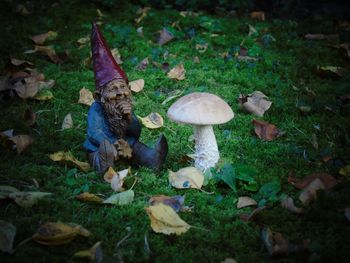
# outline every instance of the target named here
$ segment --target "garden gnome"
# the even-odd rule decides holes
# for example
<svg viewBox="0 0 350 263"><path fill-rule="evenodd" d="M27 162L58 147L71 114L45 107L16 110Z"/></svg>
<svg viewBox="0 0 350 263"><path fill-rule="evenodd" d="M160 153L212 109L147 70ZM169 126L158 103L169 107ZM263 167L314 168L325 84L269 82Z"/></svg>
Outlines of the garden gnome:
<svg viewBox="0 0 350 263"><path fill-rule="evenodd" d="M98 172L103 173L110 167L112 167L114 162L120 159L127 159L132 165L143 166L157 170L163 165L168 151L168 145L165 137L161 135L153 149L138 141L141 131L141 125L132 110L131 92L127 77L113 57L109 48L96 23L93 22L91 40L92 53L96 90L94 94L95 101L91 106L88 113L88 117L87 138L83 146L88 151L90 163Z"/></svg>

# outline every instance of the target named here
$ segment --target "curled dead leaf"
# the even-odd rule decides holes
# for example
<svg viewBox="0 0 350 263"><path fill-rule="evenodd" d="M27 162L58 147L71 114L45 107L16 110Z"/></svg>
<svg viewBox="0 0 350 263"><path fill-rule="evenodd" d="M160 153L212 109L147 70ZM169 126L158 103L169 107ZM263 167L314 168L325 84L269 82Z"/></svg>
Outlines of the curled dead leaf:
<svg viewBox="0 0 350 263"><path fill-rule="evenodd" d="M268 101L268 97L266 95L259 91L255 91L251 94L246 95L248 96L241 94L239 96L239 103L240 107L248 112L253 113L253 114L261 117L271 106L272 102Z"/></svg>
<svg viewBox="0 0 350 263"><path fill-rule="evenodd" d="M34 140L31 136L27 135L17 135L10 138L9 137L9 141L13 142L14 143L14 147L17 151L18 154L20 154L28 148L34 141Z"/></svg>
<svg viewBox="0 0 350 263"><path fill-rule="evenodd" d="M185 79L185 75L186 71L183 64L181 63L176 66L167 73L167 76L172 79L179 80L183 80Z"/></svg>
<svg viewBox="0 0 350 263"><path fill-rule="evenodd" d="M275 139L276 138L280 137L283 133L274 125L264 121L253 119L252 124L253 122L255 134L261 139L268 141L271 141Z"/></svg>
<svg viewBox="0 0 350 263"><path fill-rule="evenodd" d="M130 88L131 90L135 92L139 92L143 90L145 82L144 79L140 79L133 81L129 82Z"/></svg>
<svg viewBox="0 0 350 263"><path fill-rule="evenodd" d="M37 45L43 45L46 40L50 41L56 39L58 35L58 33L54 31L48 31L48 32L40 34L33 36L30 37L31 40Z"/></svg>
<svg viewBox="0 0 350 263"><path fill-rule="evenodd" d="M94 101L94 98L92 92L84 87L79 91L80 96L78 102L78 103L86 105L91 106Z"/></svg>
<svg viewBox="0 0 350 263"><path fill-rule="evenodd" d="M180 235L188 231L192 227L179 217L172 207L162 204L164 203L159 203L155 205L145 208L146 211L151 221L151 226L153 230L157 233L162 233L168 235L173 234Z"/></svg>
<svg viewBox="0 0 350 263"><path fill-rule="evenodd" d="M169 170L169 183L174 187L180 189L194 188L199 189L201 188L204 182L204 177L201 171L194 167L186 167L181 169L176 172L173 172Z"/></svg>
<svg viewBox="0 0 350 263"><path fill-rule="evenodd" d="M151 129L155 129L163 127L164 123L164 121L162 117L159 113L153 112L148 115L149 116L143 117L138 117L141 121L144 126Z"/></svg>
<svg viewBox="0 0 350 263"><path fill-rule="evenodd" d="M262 21L265 21L265 12L261 11L255 11L250 13L250 18Z"/></svg>
<svg viewBox="0 0 350 263"><path fill-rule="evenodd" d="M52 160L56 162L65 162L72 163L78 167L80 169L85 172L89 171L91 167L90 167L89 163L83 162L80 161L75 158L71 152L68 152L60 151L53 154L50 154L49 157Z"/></svg>
<svg viewBox="0 0 350 263"><path fill-rule="evenodd" d="M76 199L83 202L98 203L98 204L103 202L103 199L94 194L87 192L85 192L80 194L75 197Z"/></svg>
<svg viewBox="0 0 350 263"><path fill-rule="evenodd" d="M241 196L243 197L239 197L238 201L237 206L238 209L243 208L249 206L256 206L257 204L257 202L253 199L249 197L245 196Z"/></svg>
<svg viewBox="0 0 350 263"><path fill-rule="evenodd" d="M90 236L90 232L81 226L76 224L71 223L53 222L49 222L40 226L36 233L32 237L33 240L43 245L60 245L68 243L75 239L78 235L85 237Z"/></svg>
<svg viewBox="0 0 350 263"><path fill-rule="evenodd" d="M36 77L27 77L19 81L17 81L13 86L13 88L16 92L19 97L23 99L32 98L38 93L39 89L39 83Z"/></svg>
<svg viewBox="0 0 350 263"><path fill-rule="evenodd" d="M100 241L96 243L90 248L91 249L79 251L75 253L74 253L73 257L76 258L80 258L89 260L90 262L94 262L99 263L103 261L103 253L101 247L101 241Z"/></svg>
<svg viewBox="0 0 350 263"><path fill-rule="evenodd" d="M125 169L117 172L112 178L110 184L111 182L111 187L114 191L119 192L124 191L123 184L124 184L124 180L126 177L130 172L130 167L129 169Z"/></svg>

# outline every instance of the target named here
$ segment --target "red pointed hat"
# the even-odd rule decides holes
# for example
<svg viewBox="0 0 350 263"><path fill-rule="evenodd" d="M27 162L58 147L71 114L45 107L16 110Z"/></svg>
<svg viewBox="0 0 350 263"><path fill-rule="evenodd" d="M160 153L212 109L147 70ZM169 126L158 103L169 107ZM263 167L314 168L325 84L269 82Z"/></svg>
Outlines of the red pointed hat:
<svg viewBox="0 0 350 263"><path fill-rule="evenodd" d="M127 76L115 60L107 44L96 23L94 21L92 27L91 43L93 63L95 79L96 89L99 89L110 81L116 79L123 79L128 83Z"/></svg>

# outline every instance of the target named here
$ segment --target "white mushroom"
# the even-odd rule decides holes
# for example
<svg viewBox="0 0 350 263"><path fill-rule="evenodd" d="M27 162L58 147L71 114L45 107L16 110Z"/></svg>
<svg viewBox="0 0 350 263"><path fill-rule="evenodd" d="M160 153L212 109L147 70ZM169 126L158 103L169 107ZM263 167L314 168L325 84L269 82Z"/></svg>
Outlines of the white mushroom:
<svg viewBox="0 0 350 263"><path fill-rule="evenodd" d="M211 167L215 166L219 159L219 153L215 136L212 125L226 123L234 117L234 113L228 104L216 95L208 93L203 93L195 92L182 97L175 102L168 110L167 115L170 119L178 123L188 124L192 124L194 128L195 142L195 167L203 171Z"/></svg>

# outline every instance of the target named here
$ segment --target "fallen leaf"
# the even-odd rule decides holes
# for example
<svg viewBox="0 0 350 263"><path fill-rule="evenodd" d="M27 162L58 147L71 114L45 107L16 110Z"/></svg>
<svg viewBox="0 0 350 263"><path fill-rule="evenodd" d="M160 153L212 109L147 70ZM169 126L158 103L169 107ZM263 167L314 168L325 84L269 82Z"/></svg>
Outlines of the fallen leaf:
<svg viewBox="0 0 350 263"><path fill-rule="evenodd" d="M117 174L112 167L108 167L110 168L105 172L104 176L104 180L109 183L111 183L113 177L117 175Z"/></svg>
<svg viewBox="0 0 350 263"><path fill-rule="evenodd" d="M133 81L129 82L130 88L131 90L135 92L139 92L143 90L145 82L144 79L140 79Z"/></svg>
<svg viewBox="0 0 350 263"><path fill-rule="evenodd" d="M110 184L111 182L111 187L114 191L119 192L124 191L123 185L125 177L129 174L130 170L131 169L123 169L125 170L118 171L112 178Z"/></svg>
<svg viewBox="0 0 350 263"><path fill-rule="evenodd" d="M134 200L134 195L135 195L133 190L128 190L117 194L115 194L109 197L105 200L102 202L106 204L122 205L126 205L130 203Z"/></svg>
<svg viewBox="0 0 350 263"><path fill-rule="evenodd" d="M23 99L32 98L38 93L39 89L39 83L36 77L28 77L21 80L22 81L17 81L13 86L13 88L16 92L19 97Z"/></svg>
<svg viewBox="0 0 350 263"><path fill-rule="evenodd" d="M101 241L100 241L96 243L90 248L91 249L79 251L75 253L74 253L73 257L76 258L83 258L88 260L91 262L99 263L103 261L103 253L101 247Z"/></svg>
<svg viewBox="0 0 350 263"><path fill-rule="evenodd" d="M61 128L63 130L73 128L73 120L70 112L69 114L67 114L64 118Z"/></svg>
<svg viewBox="0 0 350 263"><path fill-rule="evenodd" d="M86 37L79 38L76 42L80 45L84 45L89 43L90 41L90 36L86 36Z"/></svg>
<svg viewBox="0 0 350 263"><path fill-rule="evenodd" d="M36 116L35 111L34 113L31 107L30 107L26 109L23 114L23 118L26 124L26 125L31 126L33 126L36 122Z"/></svg>
<svg viewBox="0 0 350 263"><path fill-rule="evenodd" d="M258 32L253 26L249 24L248 27L249 27L249 31L248 36L251 36L259 34L258 33Z"/></svg>
<svg viewBox="0 0 350 263"><path fill-rule="evenodd" d="M316 178L305 187L302 191L299 196L299 200L304 204L306 204L310 202L316 198L317 196L317 191L321 189L326 189L326 188L322 181L318 178Z"/></svg>
<svg viewBox="0 0 350 263"><path fill-rule="evenodd" d="M75 239L78 235L85 237L90 236L90 232L81 226L73 223L51 222L47 222L39 227L37 231L32 237L33 240L43 245L60 245L68 243Z"/></svg>
<svg viewBox="0 0 350 263"><path fill-rule="evenodd" d="M174 35L169 31L165 28L164 28L160 31L158 41L158 44L161 46L173 40L174 39Z"/></svg>
<svg viewBox="0 0 350 263"><path fill-rule="evenodd" d="M184 202L184 196L178 195L170 197L169 196L161 195L157 195L159 196L154 196L149 199L149 203L152 207L153 206L159 203L163 203L163 204L171 206L175 211L176 212L178 212L182 210Z"/></svg>
<svg viewBox="0 0 350 263"><path fill-rule="evenodd" d="M243 208L249 206L253 206L257 205L257 202L253 199L249 197L245 196L241 196L243 197L239 197L238 201L237 206L238 209Z"/></svg>
<svg viewBox="0 0 350 263"><path fill-rule="evenodd" d="M39 101L46 101L52 99L54 97L51 91L47 89L42 89L44 90L41 90L32 98Z"/></svg>
<svg viewBox="0 0 350 263"><path fill-rule="evenodd" d="M36 66L31 62L26 60L22 60L14 58L10 58L10 59L7 65L6 66L8 70L13 71L18 71L23 70L27 68L33 68ZM10 69L8 68L9 66L10 68Z"/></svg>
<svg viewBox="0 0 350 263"><path fill-rule="evenodd" d="M179 90L173 90L175 91L171 91L168 95L169 97L162 102L162 105L165 105L170 101L182 95L183 93L183 91Z"/></svg>
<svg viewBox="0 0 350 263"><path fill-rule="evenodd" d="M147 56L146 58L141 61L136 67L136 69L141 70L139 71L143 71L148 67L149 63L149 60Z"/></svg>
<svg viewBox="0 0 350 263"><path fill-rule="evenodd" d="M0 188L0 199L5 199L10 197L8 196L12 193L20 192L17 188L10 186L5 185L1 185Z"/></svg>
<svg viewBox="0 0 350 263"><path fill-rule="evenodd" d="M339 174L347 177L350 176L350 165L345 165L347 166L343 167L339 170Z"/></svg>
<svg viewBox="0 0 350 263"><path fill-rule="evenodd" d="M265 12L261 11L255 11L250 13L250 18L255 19L262 21L265 21Z"/></svg>
<svg viewBox="0 0 350 263"><path fill-rule="evenodd" d="M155 129L160 128L164 125L164 121L162 117L159 113L153 112L148 115L149 116L143 117L138 117L141 121L144 126L151 129Z"/></svg>
<svg viewBox="0 0 350 263"><path fill-rule="evenodd" d="M260 206L262 207L258 207L254 209L251 213L247 213L241 214L239 216L241 220L246 221L250 221L254 220L257 215L258 214L262 211L268 207L266 206Z"/></svg>
<svg viewBox="0 0 350 263"><path fill-rule="evenodd" d="M0 220L0 250L1 252L5 252L11 254L13 253L13 245L16 234L16 228L12 223L4 221L5 220Z"/></svg>
<svg viewBox="0 0 350 263"><path fill-rule="evenodd" d="M231 258L225 258L225 260L220 263L237 263L237 261Z"/></svg>
<svg viewBox="0 0 350 263"><path fill-rule="evenodd" d="M253 114L261 117L271 106L272 102L268 101L268 97L266 95L259 91L255 91L251 94L246 95L240 94L239 97L239 103L240 107L248 112L253 113Z"/></svg>
<svg viewBox="0 0 350 263"><path fill-rule="evenodd" d="M194 188L199 189L202 187L204 181L204 177L201 171L194 167L188 167L180 169L176 172L173 172L169 170L169 183L174 187L180 189Z"/></svg>
<svg viewBox="0 0 350 263"><path fill-rule="evenodd" d="M78 102L78 103L86 105L91 106L94 101L94 98L92 92L84 87L79 91L80 96Z"/></svg>
<svg viewBox="0 0 350 263"><path fill-rule="evenodd" d="M43 43L47 40L50 41L56 39L58 35L58 33L54 31L48 31L48 32L40 34L30 37L30 38L35 44L40 45L45 44Z"/></svg>
<svg viewBox="0 0 350 263"><path fill-rule="evenodd" d="M344 68L335 66L317 66L317 71L316 71L319 76L324 77L336 78L343 77L344 75Z"/></svg>
<svg viewBox="0 0 350 263"><path fill-rule="evenodd" d="M9 137L9 141L12 141L14 144L15 149L16 149L18 154L20 154L28 148L34 141L32 137L28 135L17 135L10 138Z"/></svg>
<svg viewBox="0 0 350 263"><path fill-rule="evenodd" d="M293 213L299 214L304 212L304 210L303 208L299 208L295 206L293 198L292 198L288 196L286 196L281 202L281 206L286 209Z"/></svg>
<svg viewBox="0 0 350 263"><path fill-rule="evenodd" d="M145 16L146 18L148 11L152 8L148 7L143 7L145 8L139 8L136 13L136 14L141 15L137 18L134 19L136 20L134 20L136 24L139 24L144 18Z"/></svg>
<svg viewBox="0 0 350 263"><path fill-rule="evenodd" d="M12 199L20 206L25 208L29 208L36 204L41 199L48 196L52 195L52 193L42 192L12 192L14 193L10 193L8 197Z"/></svg>
<svg viewBox="0 0 350 263"><path fill-rule="evenodd" d="M253 123L255 129L255 133L259 138L267 141L271 141L281 136L282 134L282 132L274 125L264 121L253 119L252 123Z"/></svg>
<svg viewBox="0 0 350 263"><path fill-rule="evenodd" d="M172 79L179 80L183 80L185 79L185 75L186 71L182 63L176 66L167 73L167 76Z"/></svg>
<svg viewBox="0 0 350 263"><path fill-rule="evenodd" d="M331 175L327 173L323 172L320 173L315 173L308 176L300 180L299 180L292 175L288 177L288 182L292 184L294 186L299 189L303 189L309 184L316 179L322 180L321 181L326 189L329 189L333 187L337 184L337 180Z"/></svg>
<svg viewBox="0 0 350 263"><path fill-rule="evenodd" d="M39 81L39 91L45 89L51 89L55 84L55 80L49 79L51 80L45 81Z"/></svg>
<svg viewBox="0 0 350 263"><path fill-rule="evenodd" d="M123 63L122 58L121 60L121 56L118 49L117 48L113 48L111 51L113 57L117 63L118 65L119 63L119 65Z"/></svg>
<svg viewBox="0 0 350 263"><path fill-rule="evenodd" d="M204 53L207 49L208 47L208 43L204 43L206 44L196 44L195 46L196 50L200 53Z"/></svg>
<svg viewBox="0 0 350 263"><path fill-rule="evenodd" d="M337 40L339 37L339 35L337 34L305 34L305 39L310 40L329 40L329 41L333 40Z"/></svg>
<svg viewBox="0 0 350 263"><path fill-rule="evenodd" d="M83 202L98 203L98 204L103 202L103 199L94 194L88 192L84 192L80 194L75 197L78 200Z"/></svg>
<svg viewBox="0 0 350 263"><path fill-rule="evenodd" d="M172 207L165 205L162 203L155 204L157 205L146 207L145 209L151 221L151 226L153 230L157 233L162 233L168 235L173 234L180 235L188 231L191 226L189 225L179 217Z"/></svg>
<svg viewBox="0 0 350 263"><path fill-rule="evenodd" d="M264 227L261 232L261 237L264 244L266 248L271 256L275 256L288 255L292 253L302 252L308 249L309 244L309 240L304 241L303 244L300 244L296 245L291 243L287 240L285 239L281 233L276 232L272 232L269 227Z"/></svg>
<svg viewBox="0 0 350 263"><path fill-rule="evenodd" d="M60 151L49 155L50 159L57 162L71 162L77 166L80 169L85 172L89 171L91 167L90 167L89 163L79 161L75 158L71 152L68 152Z"/></svg>

